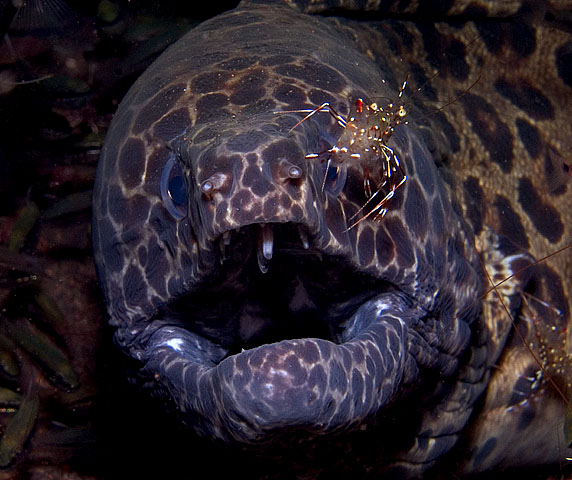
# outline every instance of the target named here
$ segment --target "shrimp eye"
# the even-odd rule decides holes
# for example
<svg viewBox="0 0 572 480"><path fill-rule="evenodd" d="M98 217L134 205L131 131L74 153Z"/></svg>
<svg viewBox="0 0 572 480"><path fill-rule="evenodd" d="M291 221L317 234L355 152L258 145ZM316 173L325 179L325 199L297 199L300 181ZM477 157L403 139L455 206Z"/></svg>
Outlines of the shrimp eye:
<svg viewBox="0 0 572 480"><path fill-rule="evenodd" d="M337 197L342 190L345 184L347 177L347 168L342 165L334 165L330 162L324 162L324 190L328 192L331 196Z"/></svg>
<svg viewBox="0 0 572 480"><path fill-rule="evenodd" d="M184 218L187 214L187 195L185 182L183 172L175 154L172 154L167 161L162 172L160 186L162 200L165 206L173 218L177 220Z"/></svg>

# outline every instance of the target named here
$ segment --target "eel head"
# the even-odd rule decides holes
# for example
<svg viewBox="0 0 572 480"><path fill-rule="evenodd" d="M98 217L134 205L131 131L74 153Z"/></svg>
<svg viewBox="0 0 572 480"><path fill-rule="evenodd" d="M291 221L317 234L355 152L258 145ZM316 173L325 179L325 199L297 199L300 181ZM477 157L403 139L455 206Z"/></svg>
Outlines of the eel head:
<svg viewBox="0 0 572 480"><path fill-rule="evenodd" d="M482 357L466 355L469 349L481 346L474 333L479 320L482 277L470 233L459 214L427 148L413 125L400 125L387 143L409 177L393 198L383 219L366 218L354 225L367 212L363 164L347 162L328 168L326 163L306 155L333 147L344 130L327 112L318 112L300 124L301 113L274 113L315 107L326 101L344 116L358 97L368 102L397 95L383 83L378 67L362 56L332 23L278 8L247 11L240 9L204 23L168 50L136 83L117 112L102 153L95 193L94 243L96 261L117 343L141 364L142 383L173 406L184 422L206 436L247 443L268 442L285 433L300 432L309 437L361 427L398 398L415 395L423 387L423 398L440 396L438 384L456 385L469 356L479 362L462 410L469 412L485 381ZM376 189L377 166L369 173Z"/></svg>

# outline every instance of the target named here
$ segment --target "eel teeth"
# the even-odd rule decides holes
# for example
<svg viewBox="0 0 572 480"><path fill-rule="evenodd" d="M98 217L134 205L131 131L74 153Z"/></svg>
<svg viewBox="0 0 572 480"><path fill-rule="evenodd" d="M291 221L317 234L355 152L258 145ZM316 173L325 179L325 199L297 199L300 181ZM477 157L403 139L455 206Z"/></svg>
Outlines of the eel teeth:
<svg viewBox="0 0 572 480"><path fill-rule="evenodd" d="M258 265L260 270L263 274L268 272L268 264L266 260L261 255L260 250L258 250L257 253Z"/></svg>
<svg viewBox="0 0 572 480"><path fill-rule="evenodd" d="M225 231L222 235L219 240L220 258L220 263L221 265L227 260L228 256L228 248L226 248L230 245L232 232L230 231Z"/></svg>
<svg viewBox="0 0 572 480"><path fill-rule="evenodd" d="M268 270L268 262L272 259L273 253L273 242L274 244L273 231L272 226L267 224L261 224L260 227L259 238L257 252L257 257L259 268L262 273L266 273Z"/></svg>
<svg viewBox="0 0 572 480"><path fill-rule="evenodd" d="M273 242L274 244L273 231L272 226L267 224L261 225L262 235L261 234L262 242L262 252L265 259L270 260L272 259L273 251Z"/></svg>
<svg viewBox="0 0 572 480"><path fill-rule="evenodd" d="M306 250L310 249L309 248L309 242L308 237L304 230L300 227L298 227L299 236L303 247Z"/></svg>

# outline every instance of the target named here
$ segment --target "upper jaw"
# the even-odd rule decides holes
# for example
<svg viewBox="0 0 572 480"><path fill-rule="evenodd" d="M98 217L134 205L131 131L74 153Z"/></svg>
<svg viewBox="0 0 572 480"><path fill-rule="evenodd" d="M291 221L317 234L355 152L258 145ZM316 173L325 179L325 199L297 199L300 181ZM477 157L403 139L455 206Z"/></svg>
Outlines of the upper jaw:
<svg viewBox="0 0 572 480"><path fill-rule="evenodd" d="M388 283L365 273L360 273L351 258L336 250L321 249L321 242L308 234L305 226L291 223L249 225L233 231L227 231L213 242L209 251L209 265L204 267L201 274L187 284L187 289L157 313L153 318L180 325L234 352L265 343L292 338L316 336L336 341L344 323L362 303L389 289Z"/></svg>

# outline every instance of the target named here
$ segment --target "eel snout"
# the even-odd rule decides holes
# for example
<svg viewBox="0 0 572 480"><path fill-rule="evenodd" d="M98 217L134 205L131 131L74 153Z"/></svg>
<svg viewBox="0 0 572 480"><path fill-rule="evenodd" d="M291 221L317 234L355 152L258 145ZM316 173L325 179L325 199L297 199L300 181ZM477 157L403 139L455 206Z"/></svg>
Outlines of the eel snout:
<svg viewBox="0 0 572 480"><path fill-rule="evenodd" d="M453 325L438 308L425 306L420 295L409 295L402 286L407 269L378 268L373 274L367 269L370 244L362 241L369 225L350 228L343 212L352 208L345 191L336 196L320 189L324 170L320 164L306 161L294 139L275 134L243 153L229 150L234 138L232 134L211 148L188 152L193 161L189 177L201 196L192 204L190 225L196 233L199 256L203 261L201 273L188 284L186 291L158 313L146 330L149 334L143 349L144 370L154 379L157 389L167 391L183 421L204 435L228 441L265 444L280 436L302 432L309 437L366 427L368 420L387 406L417 378L421 368L436 369L446 377L453 375L460 364L455 359L467 346L470 330L460 317L452 315ZM397 147L411 172L413 156L419 165L429 158L415 137L396 133ZM413 181L402 189L401 209L421 208L423 196L415 195L420 186ZM397 208L375 226L387 228L393 240L398 238ZM284 164L295 173L281 182L276 172L284 172ZM426 290L432 285L423 273L417 273ZM214 178L224 178L226 183L214 192ZM428 237L428 245L442 238L440 234ZM427 290L428 303L440 298ZM451 256L452 261L461 263L463 257ZM432 252L414 253L419 258ZM347 182L357 177L352 171ZM427 267L429 273L435 274L435 268ZM185 165L185 149L180 149Z"/></svg>

